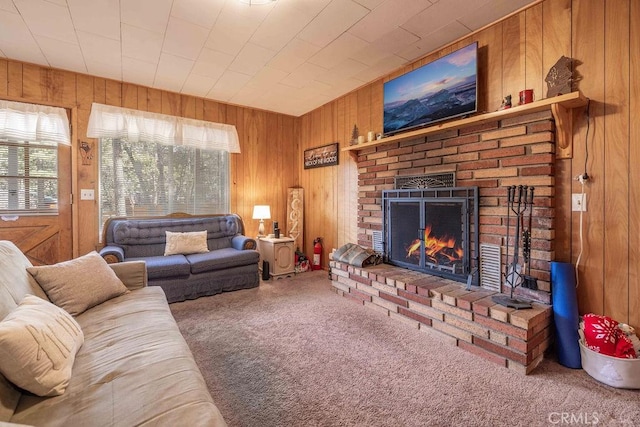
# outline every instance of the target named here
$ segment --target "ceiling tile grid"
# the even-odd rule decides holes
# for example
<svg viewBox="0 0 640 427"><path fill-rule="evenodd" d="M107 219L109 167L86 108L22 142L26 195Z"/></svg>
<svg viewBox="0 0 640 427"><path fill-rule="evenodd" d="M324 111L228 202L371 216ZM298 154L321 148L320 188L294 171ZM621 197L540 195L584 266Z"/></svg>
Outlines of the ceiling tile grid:
<svg viewBox="0 0 640 427"><path fill-rule="evenodd" d="M380 78L418 58L534 2L529 0L277 0L266 5L248 5L236 0L0 0L0 56L8 58L137 84L297 116L304 114L367 83Z"/></svg>

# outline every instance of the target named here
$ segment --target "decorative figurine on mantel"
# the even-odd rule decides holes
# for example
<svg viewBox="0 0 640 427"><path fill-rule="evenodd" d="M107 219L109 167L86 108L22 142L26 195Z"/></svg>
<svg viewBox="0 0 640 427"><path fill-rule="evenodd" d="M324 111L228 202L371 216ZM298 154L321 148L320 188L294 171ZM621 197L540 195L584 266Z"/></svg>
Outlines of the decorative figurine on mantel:
<svg viewBox="0 0 640 427"><path fill-rule="evenodd" d="M354 124L354 126L352 132L352 137L350 143L350 145L356 145L358 144L358 140L359 132L357 125Z"/></svg>
<svg viewBox="0 0 640 427"><path fill-rule="evenodd" d="M511 95L507 95L503 100L498 110L504 110L512 107Z"/></svg>
<svg viewBox="0 0 640 427"><path fill-rule="evenodd" d="M572 59L565 56L562 56L550 70L545 79L548 89L547 94L547 98L570 93L572 90L573 74L572 69Z"/></svg>

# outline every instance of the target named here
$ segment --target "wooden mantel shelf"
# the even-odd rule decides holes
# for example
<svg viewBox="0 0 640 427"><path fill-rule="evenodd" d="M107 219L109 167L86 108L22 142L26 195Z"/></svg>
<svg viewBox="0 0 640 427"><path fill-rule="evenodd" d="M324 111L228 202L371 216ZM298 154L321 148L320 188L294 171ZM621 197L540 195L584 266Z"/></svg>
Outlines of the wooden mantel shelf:
<svg viewBox="0 0 640 427"><path fill-rule="evenodd" d="M442 123L424 128L398 134L371 142L367 142L342 148L341 151L349 152L355 157L360 150L392 143L410 140L449 130L462 128L471 125L476 125L525 114L547 110L551 110L556 123L556 142L557 146L556 157L561 158L572 158L572 118L571 109L585 106L588 100L577 90L576 92L536 101L528 104L516 106L506 109Z"/></svg>

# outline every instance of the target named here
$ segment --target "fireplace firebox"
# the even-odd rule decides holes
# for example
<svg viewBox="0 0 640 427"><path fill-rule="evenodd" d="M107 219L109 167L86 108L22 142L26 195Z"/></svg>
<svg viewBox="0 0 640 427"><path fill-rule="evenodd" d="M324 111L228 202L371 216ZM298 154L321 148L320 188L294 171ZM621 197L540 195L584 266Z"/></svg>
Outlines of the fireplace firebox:
<svg viewBox="0 0 640 427"><path fill-rule="evenodd" d="M474 285L479 284L478 263L479 250L478 231L478 187L448 187L442 188L383 190L384 226L383 230L384 248L384 259L387 263Z"/></svg>

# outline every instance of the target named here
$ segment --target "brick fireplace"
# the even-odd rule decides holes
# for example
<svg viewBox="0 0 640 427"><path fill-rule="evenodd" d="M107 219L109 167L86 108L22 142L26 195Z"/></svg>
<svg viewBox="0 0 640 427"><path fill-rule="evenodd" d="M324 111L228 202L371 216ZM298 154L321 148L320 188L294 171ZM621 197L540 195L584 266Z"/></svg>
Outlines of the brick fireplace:
<svg viewBox="0 0 640 427"><path fill-rule="evenodd" d="M551 111L539 111L455 129L410 140L359 148L357 156L358 178L358 245L374 248L374 234L383 230L383 190L393 190L396 177L444 173L454 173L457 187L478 187L478 213L477 234L479 242L501 246L502 268L510 261L506 259L506 235L514 236L513 226L507 234L507 186L522 185L535 187L531 233L531 275L537 279L538 290L517 287L515 295L534 301L533 309L516 311L493 303L490 297L494 293L480 288L466 289L464 284L444 278L387 265L359 269L336 261L330 262L332 282L337 293L416 326L439 331L460 347L507 367L528 373L537 366L550 342L551 311L550 305L550 263L554 258L554 192L555 124Z"/></svg>
<svg viewBox="0 0 640 427"><path fill-rule="evenodd" d="M415 175L454 172L457 187L479 187L479 242L503 246L502 266L506 264L505 253L506 220L507 212L506 188L512 185L526 185L535 187L535 194L531 235L531 275L537 278L539 291L518 288L517 293L527 298L546 303L550 302L550 263L554 255L554 164L555 158L554 121L550 111L542 111L437 134L414 140L369 148L363 147L358 156L358 245L371 248L373 231L381 231L383 227L382 191L394 189L394 177L401 175ZM512 224L511 237L515 233Z"/></svg>

